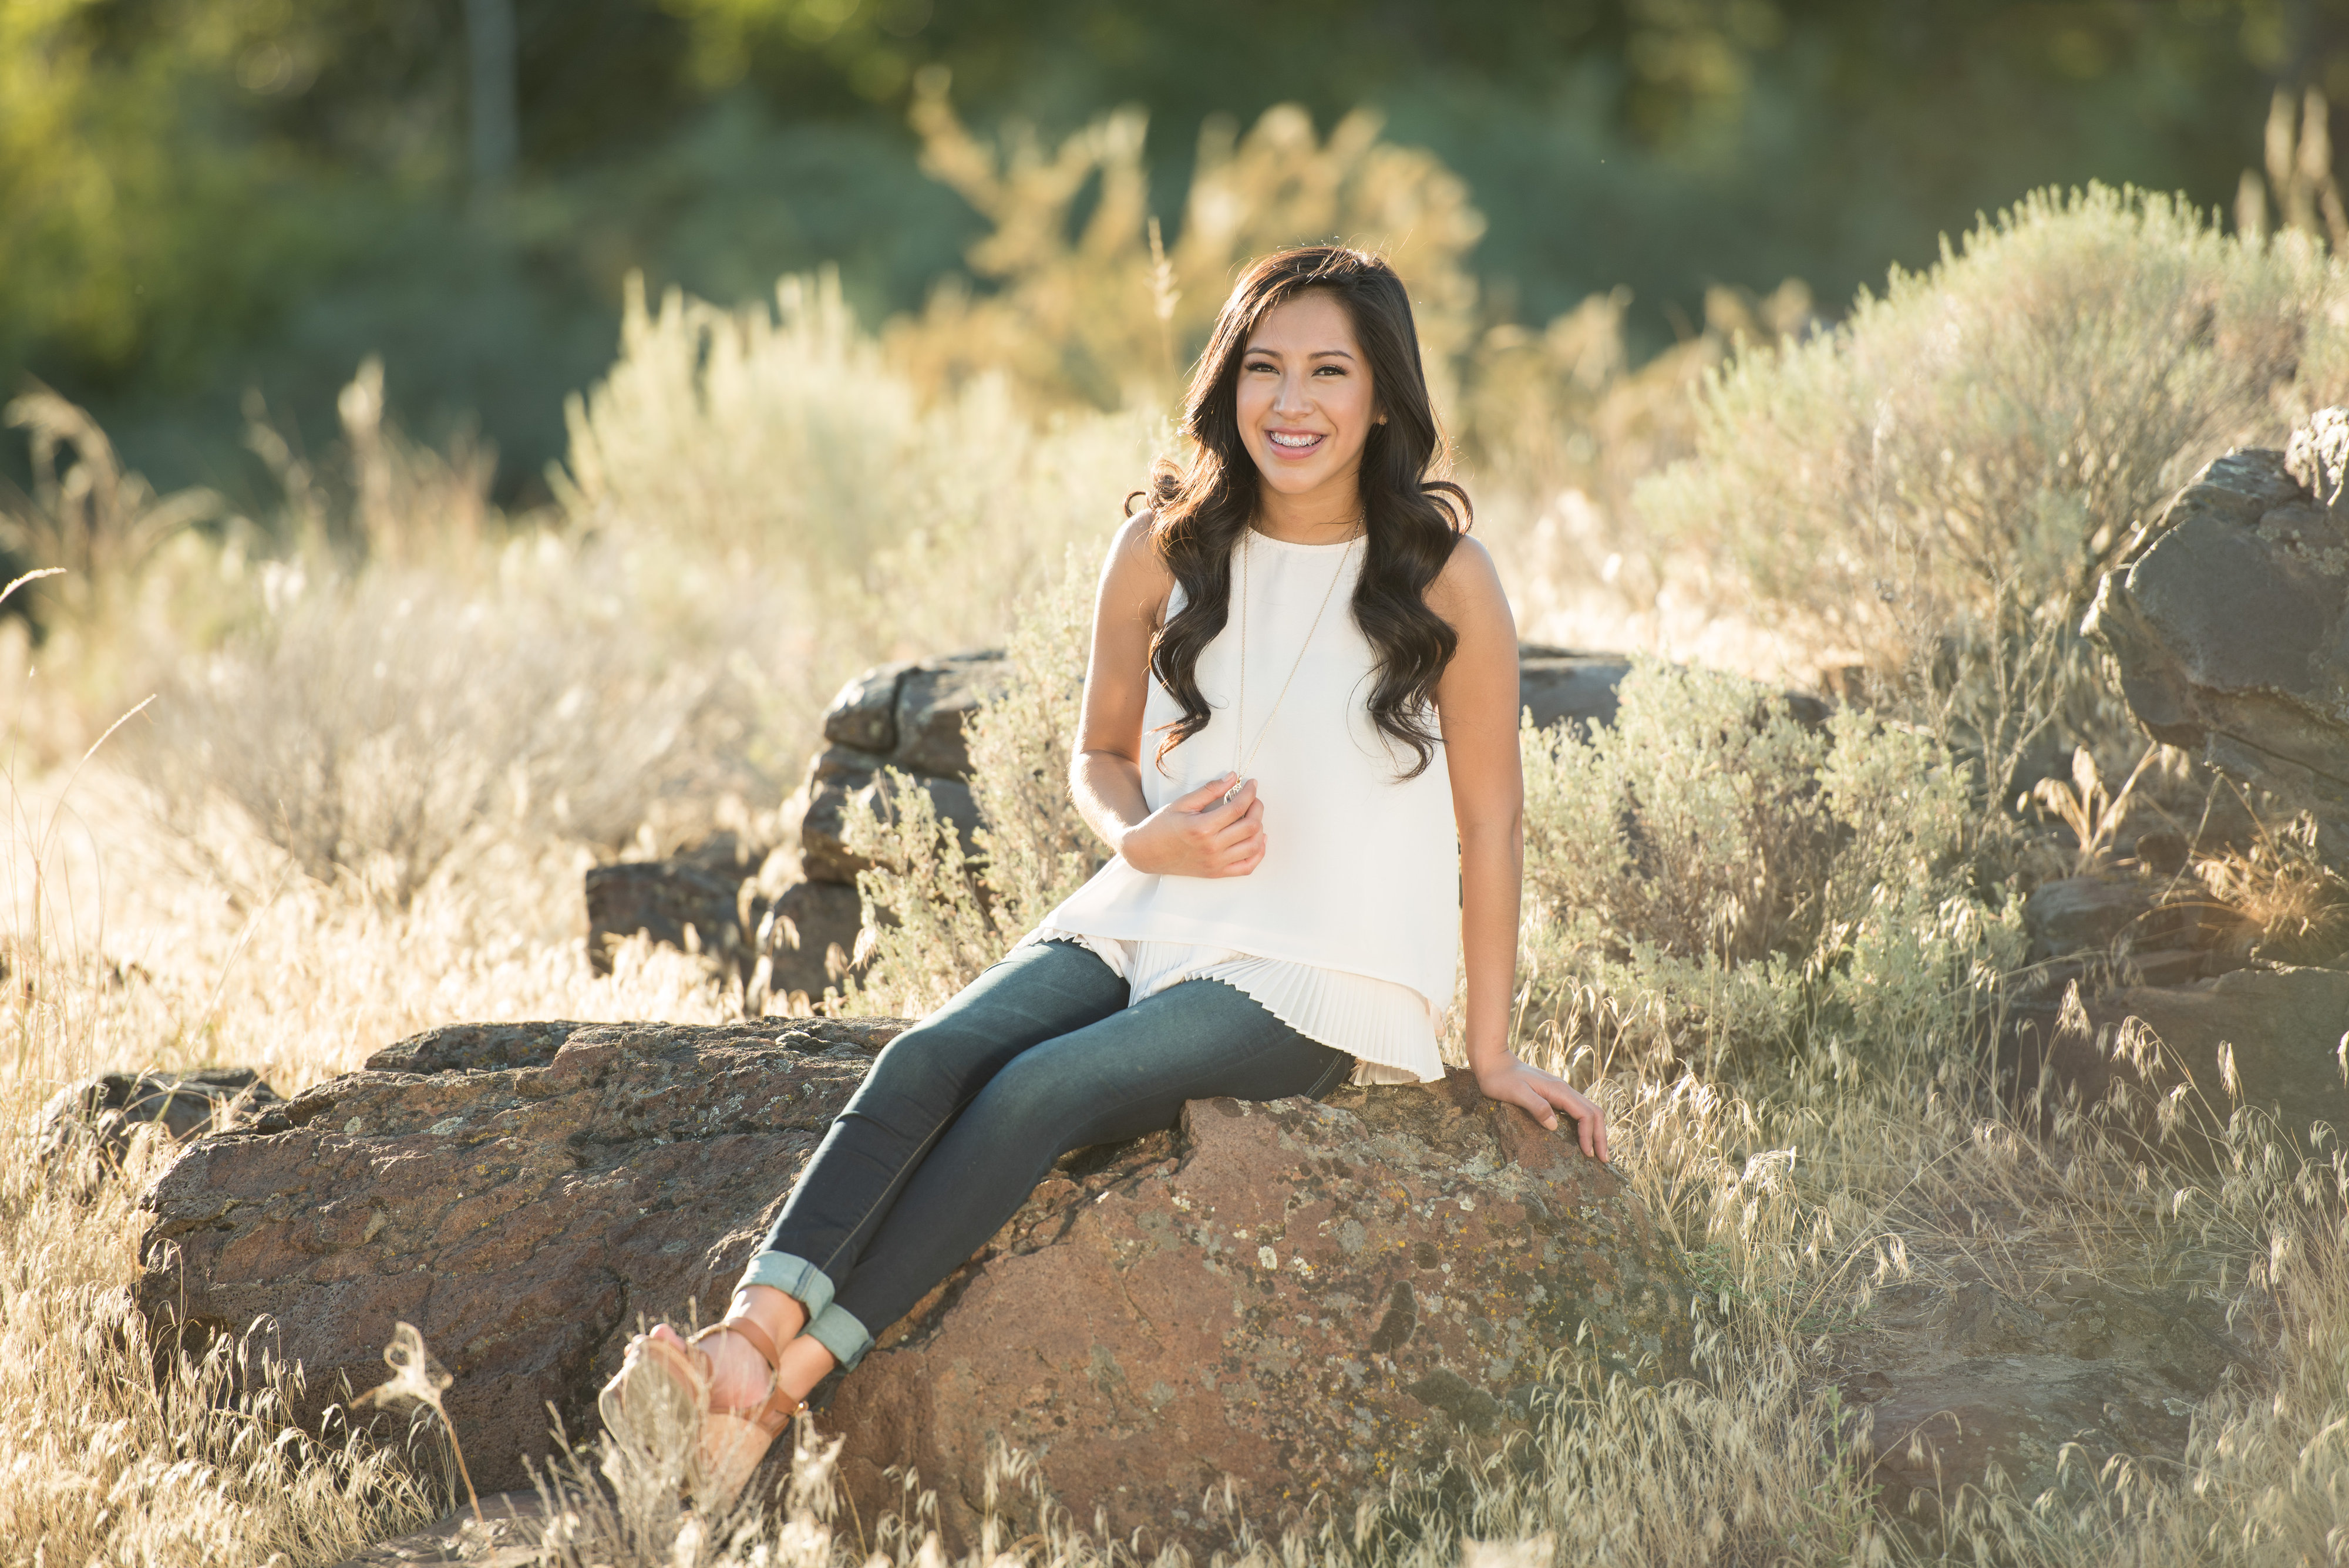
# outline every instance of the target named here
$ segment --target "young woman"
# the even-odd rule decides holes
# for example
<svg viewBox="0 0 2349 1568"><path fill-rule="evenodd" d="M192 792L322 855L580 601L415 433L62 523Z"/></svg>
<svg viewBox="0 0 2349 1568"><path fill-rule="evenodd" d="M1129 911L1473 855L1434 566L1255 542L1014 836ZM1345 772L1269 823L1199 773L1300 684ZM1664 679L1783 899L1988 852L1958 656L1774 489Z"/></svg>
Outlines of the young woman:
<svg viewBox="0 0 2349 1568"><path fill-rule="evenodd" d="M863 1357L877 1334L987 1241L1066 1151L1172 1127L1187 1099L1324 1095L1342 1082L1428 1081L1443 1075L1436 1043L1465 950L1465 1049L1480 1089L1556 1128L1560 1110L1577 1121L1584 1153L1607 1158L1602 1114L1564 1081L1516 1060L1508 1047L1522 857L1516 649L1513 620L1487 553L1464 535L1465 493L1427 476L1439 445L1406 289L1382 259L1354 250L1313 246L1263 258L1235 287L1195 371L1185 408L1191 464L1154 475L1153 507L1128 520L1111 548L1099 587L1071 793L1115 858L957 998L890 1044L812 1158L740 1282L726 1320L688 1343L665 1326L635 1340L605 1403L615 1422L648 1379L705 1404L698 1487L730 1498L820 1378Z"/></svg>

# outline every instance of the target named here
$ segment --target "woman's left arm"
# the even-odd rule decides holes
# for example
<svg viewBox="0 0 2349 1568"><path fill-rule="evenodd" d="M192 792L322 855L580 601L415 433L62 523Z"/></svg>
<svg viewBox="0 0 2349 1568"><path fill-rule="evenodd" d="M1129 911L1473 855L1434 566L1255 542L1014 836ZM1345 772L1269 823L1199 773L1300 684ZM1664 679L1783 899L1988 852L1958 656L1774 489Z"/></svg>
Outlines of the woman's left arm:
<svg viewBox="0 0 2349 1568"><path fill-rule="evenodd" d="M1553 1131L1561 1111L1578 1122L1582 1152L1603 1161L1609 1158L1603 1112L1562 1079L1520 1062L1509 1050L1523 865L1523 779L1519 750L1518 652L1513 618L1489 555L1478 541L1463 537L1427 595L1427 603L1458 633L1458 649L1438 683L1436 695L1461 849L1463 945L1466 971L1465 1031L1469 1064L1486 1096L1519 1106Z"/></svg>

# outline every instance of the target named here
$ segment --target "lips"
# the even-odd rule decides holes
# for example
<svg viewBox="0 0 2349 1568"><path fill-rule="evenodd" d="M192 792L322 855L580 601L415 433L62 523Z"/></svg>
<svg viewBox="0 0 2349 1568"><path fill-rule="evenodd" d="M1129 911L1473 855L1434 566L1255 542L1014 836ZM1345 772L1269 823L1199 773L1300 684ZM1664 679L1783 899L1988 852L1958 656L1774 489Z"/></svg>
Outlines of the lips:
<svg viewBox="0 0 2349 1568"><path fill-rule="evenodd" d="M1271 431L1267 432L1268 443L1276 452L1287 457L1300 457L1311 454L1328 439L1325 433L1307 431Z"/></svg>

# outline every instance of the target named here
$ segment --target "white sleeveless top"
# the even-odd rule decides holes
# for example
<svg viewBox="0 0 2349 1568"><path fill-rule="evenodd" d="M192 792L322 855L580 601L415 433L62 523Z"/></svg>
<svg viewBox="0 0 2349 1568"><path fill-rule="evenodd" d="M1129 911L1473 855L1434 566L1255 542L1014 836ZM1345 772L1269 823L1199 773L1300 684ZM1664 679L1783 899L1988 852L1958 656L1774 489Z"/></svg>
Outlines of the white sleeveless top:
<svg viewBox="0 0 2349 1568"><path fill-rule="evenodd" d="M1181 717L1180 704L1153 677L1145 705L1143 768L1144 799L1154 810L1233 769L1251 747L1268 842L1263 861L1246 877L1213 878L1143 874L1115 857L1022 940L1078 940L1130 982L1132 1002L1195 977L1223 980L1247 993L1299 1033L1358 1058L1357 1082L1434 1080L1444 1074L1436 1040L1455 990L1458 959L1459 862L1451 791L1442 748L1416 778L1401 778L1413 753L1382 737L1365 711L1374 678L1372 649L1350 614L1350 596L1363 562L1361 545L1289 544L1258 534L1248 544L1247 742L1237 740L1233 701L1240 673L1238 616L1200 654L1195 675L1213 712L1207 726L1153 765L1161 727ZM1326 594L1329 602L1284 697L1279 694ZM1179 585L1166 613L1181 608Z"/></svg>

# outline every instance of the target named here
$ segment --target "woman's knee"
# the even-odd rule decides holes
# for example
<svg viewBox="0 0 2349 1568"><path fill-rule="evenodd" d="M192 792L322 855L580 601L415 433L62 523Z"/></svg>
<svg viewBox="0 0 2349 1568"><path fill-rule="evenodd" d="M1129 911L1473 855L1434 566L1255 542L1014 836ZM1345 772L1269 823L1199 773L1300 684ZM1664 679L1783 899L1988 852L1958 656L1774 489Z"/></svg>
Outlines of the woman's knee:
<svg viewBox="0 0 2349 1568"><path fill-rule="evenodd" d="M845 1109L850 1112L882 1116L901 1106L948 1115L992 1075L1010 1052L988 1041L980 1032L947 1021L935 1027L926 1020L896 1037L881 1051Z"/></svg>
<svg viewBox="0 0 2349 1568"><path fill-rule="evenodd" d="M1029 1053L999 1071L964 1113L965 1120L1003 1142L1005 1148L1036 1153L1046 1159L1093 1141L1087 1130L1108 1110L1131 1108L1108 1105L1103 1085L1086 1074L1071 1071L1071 1064L1057 1053Z"/></svg>

